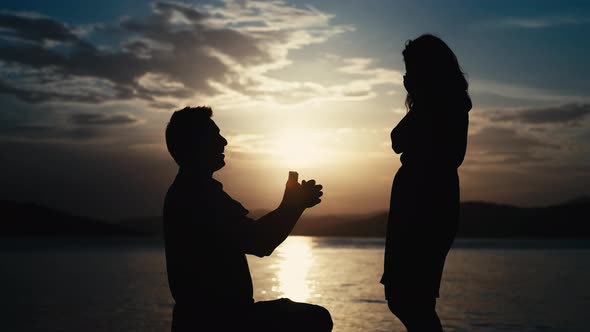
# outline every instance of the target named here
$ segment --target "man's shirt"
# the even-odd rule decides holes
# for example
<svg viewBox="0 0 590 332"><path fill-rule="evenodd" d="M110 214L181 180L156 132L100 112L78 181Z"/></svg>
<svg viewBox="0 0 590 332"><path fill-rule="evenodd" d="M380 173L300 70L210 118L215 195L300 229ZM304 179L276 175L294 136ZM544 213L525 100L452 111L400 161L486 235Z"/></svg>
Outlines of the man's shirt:
<svg viewBox="0 0 590 332"><path fill-rule="evenodd" d="M253 290L251 276L243 247L245 232L252 220L246 217L249 212L241 204L233 199L224 191L221 183L209 177L192 174L181 170L167 192L163 215L168 279L171 292L177 304L181 303L188 306L197 306L205 301L209 307L217 305L225 307L253 304Z"/></svg>

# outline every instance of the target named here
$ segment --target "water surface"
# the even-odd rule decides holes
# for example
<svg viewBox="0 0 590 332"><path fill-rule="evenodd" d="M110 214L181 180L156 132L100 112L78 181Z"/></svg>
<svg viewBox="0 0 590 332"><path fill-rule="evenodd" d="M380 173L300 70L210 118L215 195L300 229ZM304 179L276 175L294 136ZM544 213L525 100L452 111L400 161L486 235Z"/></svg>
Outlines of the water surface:
<svg viewBox="0 0 590 332"><path fill-rule="evenodd" d="M0 241L0 258L2 262L0 310L2 314L2 331L127 331L169 331L172 301L167 286L163 248L158 244L147 241L95 240L73 241L66 239L55 241L27 239L11 240ZM586 313L590 305L590 253L588 241L488 240L459 240L449 255L442 283L438 309L446 331L586 331ZM371 331L404 331L403 327L389 312L383 298L383 287L378 283L382 272L383 239L290 237L270 258L248 257L254 281L256 301L283 297L319 304L331 310L335 325L334 332Z"/></svg>

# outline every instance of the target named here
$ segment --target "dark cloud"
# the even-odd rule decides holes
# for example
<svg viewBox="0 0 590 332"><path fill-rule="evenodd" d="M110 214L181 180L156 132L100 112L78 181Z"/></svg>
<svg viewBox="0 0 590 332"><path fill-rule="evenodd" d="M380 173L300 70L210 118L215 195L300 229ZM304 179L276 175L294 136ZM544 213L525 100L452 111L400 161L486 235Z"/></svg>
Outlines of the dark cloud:
<svg viewBox="0 0 590 332"><path fill-rule="evenodd" d="M169 111L176 110L180 109L177 104L165 102L153 102L149 104L152 107L160 110L164 110Z"/></svg>
<svg viewBox="0 0 590 332"><path fill-rule="evenodd" d="M166 2L156 2L153 6L155 11L165 16L166 18L171 19L173 14L178 13L184 16L184 18L191 22L198 22L208 16L192 7L191 5L177 2L164 1Z"/></svg>
<svg viewBox="0 0 590 332"><path fill-rule="evenodd" d="M519 134L515 129L500 127L484 127L478 132L469 136L469 144L471 148L475 148L479 151L486 151L498 153L512 153L533 148L538 148L555 147L555 145L546 143L536 138L523 134Z"/></svg>
<svg viewBox="0 0 590 332"><path fill-rule="evenodd" d="M30 90L26 88L20 88L11 86L7 83L0 80L0 94L5 94L14 96L23 101L31 103L36 103L54 101L62 101L66 100L71 102L92 103L99 103L109 99L109 95L105 94L105 91L94 91L94 93L75 94L62 91L56 91Z"/></svg>
<svg viewBox="0 0 590 332"><path fill-rule="evenodd" d="M157 1L151 5L152 12L144 16L126 16L114 23L104 22L93 24L91 29L86 26L73 26L52 18L31 14L3 12L0 18L0 94L14 96L29 103L58 102L73 102L95 104L111 101L141 100L150 105L157 105L162 102L172 103L194 97L198 98L233 92L253 98L277 98L277 86L284 90L283 94L298 101L332 91L319 86L308 93L297 87L306 83L284 81L266 76L269 71L289 65L288 53L292 50L323 42L334 35L352 30L350 26L330 25L331 17L311 8L298 8L283 2L261 2L254 6L237 7L230 2L222 2L216 5L196 5L170 1ZM347 73L381 78L358 82L369 91L374 85L394 82L391 71L376 71L363 66L361 72ZM335 86L331 94L343 98L369 99L373 94L351 90L345 95L341 86ZM383 81L383 73L389 74Z"/></svg>
<svg viewBox="0 0 590 332"><path fill-rule="evenodd" d="M66 128L55 125L24 124L5 128L0 128L0 138L7 141L16 140L49 141L58 141L65 140L84 141L100 137L102 133L99 129L82 127Z"/></svg>
<svg viewBox="0 0 590 332"><path fill-rule="evenodd" d="M488 114L489 118L496 121L506 121L537 125L542 124L568 124L572 125L579 124L590 112L590 104L565 104L565 105L514 110L505 110L493 111Z"/></svg>
<svg viewBox="0 0 590 332"><path fill-rule="evenodd" d="M343 92L343 96L348 97L363 97L368 96L373 92L370 90L358 90L356 91L345 91Z"/></svg>
<svg viewBox="0 0 590 332"><path fill-rule="evenodd" d="M42 17L24 16L4 12L0 12L0 27L3 28L0 32L0 40L7 37L11 38L15 37L24 41L40 43L47 41L54 41L78 43L83 42L66 25L49 18Z"/></svg>
<svg viewBox="0 0 590 332"><path fill-rule="evenodd" d="M133 116L126 114L116 114L94 113L79 113L77 114L71 114L69 118L70 122L76 125L100 125L98 126L107 125L107 126L114 125L127 125L137 123L138 119Z"/></svg>
<svg viewBox="0 0 590 332"><path fill-rule="evenodd" d="M567 149L567 142L556 130L527 130L508 127L495 126L485 127L469 136L467 154L464 162L460 169L462 188L462 197L515 204L534 205L552 204L586 192L590 174L587 161Z"/></svg>
<svg viewBox="0 0 590 332"><path fill-rule="evenodd" d="M556 150L560 149L560 145L554 142L549 142L525 132L519 132L515 129L502 127L484 127L480 131L469 136L468 141L468 152L466 158L466 166L469 167L475 165L502 166L526 163L535 163L546 162L550 157L546 154L546 150Z"/></svg>
<svg viewBox="0 0 590 332"><path fill-rule="evenodd" d="M0 93L13 95L27 102L36 103L48 101L69 101L91 103L98 103L108 100L142 99L151 101L160 96L186 98L196 93L207 94L215 91L208 82L213 81L222 82L230 78L232 69L225 64L213 53L217 52L240 64L264 64L272 60L272 51L260 48L260 41L249 35L230 28L208 26L204 21L205 15L189 5L172 2L158 2L153 5L153 14L146 18L127 17L115 25L99 25L95 32L109 35L110 39L119 40L121 47L117 48L112 45L97 45L82 39L74 32L75 28L53 19L36 17L14 13L4 13L0 15L0 28L4 28L4 40L0 47L0 65L13 66L10 78L0 70ZM108 86L101 89L91 85L86 87L76 83L85 80L96 81ZM70 81L70 87L48 87L47 83L57 84ZM59 48L46 41L56 41L64 43ZM22 39L30 43L21 43Z"/></svg>
<svg viewBox="0 0 590 332"><path fill-rule="evenodd" d="M33 67L34 68L42 68L52 66L62 67L68 65L68 60L66 56L55 51L51 50L39 45L15 44L7 45L0 47L0 59L9 63L16 63Z"/></svg>

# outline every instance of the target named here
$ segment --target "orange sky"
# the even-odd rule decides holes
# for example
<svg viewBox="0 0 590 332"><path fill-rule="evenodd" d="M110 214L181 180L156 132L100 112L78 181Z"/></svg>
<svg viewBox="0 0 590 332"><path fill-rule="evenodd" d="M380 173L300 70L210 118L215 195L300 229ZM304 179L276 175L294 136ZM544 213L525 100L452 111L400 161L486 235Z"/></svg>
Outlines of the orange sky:
<svg viewBox="0 0 590 332"><path fill-rule="evenodd" d="M406 40L427 32L438 34L453 48L468 78L473 102L466 160L460 170L462 198L531 206L557 203L586 193L590 184L590 151L589 42L588 5L546 1L507 3L465 3L461 7L445 6L441 2L375 1L369 6L360 1L221 1L128 3L106 0L92 5L59 1L43 3L24 1L6 3L0 17L0 122L1 199L31 201L79 214L111 219L160 214L163 196L177 168L165 149L163 131L172 112L185 106L211 105L222 134L228 139L226 167L216 174L230 193L250 210L274 208L279 202L289 170L298 170L301 179L315 178L325 186L323 203L309 212L317 214L366 213L387 209L392 179L399 165L399 157L390 149L389 132L404 115L403 62L401 55Z"/></svg>

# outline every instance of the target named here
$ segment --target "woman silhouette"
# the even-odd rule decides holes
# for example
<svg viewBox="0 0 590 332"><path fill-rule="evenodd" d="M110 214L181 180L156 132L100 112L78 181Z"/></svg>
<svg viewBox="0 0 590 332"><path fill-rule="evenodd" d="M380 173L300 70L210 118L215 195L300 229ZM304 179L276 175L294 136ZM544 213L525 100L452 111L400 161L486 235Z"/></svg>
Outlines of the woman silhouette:
<svg viewBox="0 0 590 332"><path fill-rule="evenodd" d="M440 38L427 34L407 42L403 54L406 70L404 85L407 91L406 103L407 113L391 133L392 147L395 153L401 153L401 166L395 176L392 187L385 253L384 272L381 282L385 287L385 293L391 312L399 318L409 332L419 331L424 332L442 331L442 327L435 309L445 259L455 237L459 216L459 180L457 170L464 158L467 143L468 113L472 106L468 91L468 84L453 52Z"/></svg>

